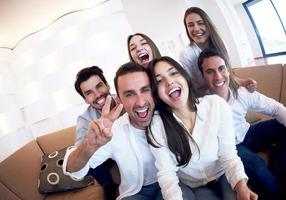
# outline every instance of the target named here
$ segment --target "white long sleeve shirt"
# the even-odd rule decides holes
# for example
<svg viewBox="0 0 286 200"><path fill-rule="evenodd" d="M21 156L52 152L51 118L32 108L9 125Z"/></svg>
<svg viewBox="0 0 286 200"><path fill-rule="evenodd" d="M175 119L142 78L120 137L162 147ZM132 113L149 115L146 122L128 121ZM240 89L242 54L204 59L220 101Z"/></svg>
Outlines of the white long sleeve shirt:
<svg viewBox="0 0 286 200"><path fill-rule="evenodd" d="M71 153L75 148L68 150L65 156L63 166L64 173L73 177L79 179L85 176L88 172L89 168L95 168L109 158L113 159L117 164L120 172L121 178L121 182L119 187L119 191L120 195L117 199L121 199L125 197L133 195L139 192L143 185L148 185L157 182L157 175L156 177L157 170L155 166L155 162L154 158L149 149L144 130L137 129L133 127L130 123L129 118L127 113L121 117L114 122L112 129L113 136L110 142L103 146L98 149L89 160L85 166L78 172L70 173L66 171L66 166L68 158Z"/></svg>
<svg viewBox="0 0 286 200"><path fill-rule="evenodd" d="M285 126L286 126L286 108L280 103L275 100L264 95L256 91L251 94L245 87L240 87L238 90L238 97L235 99L233 94L230 89L230 97L228 103L231 107L233 113L233 117L236 137L236 144L242 143L250 126L250 124L246 121L245 117L248 110L250 110L263 113L267 115L271 116Z"/></svg>
<svg viewBox="0 0 286 200"><path fill-rule="evenodd" d="M158 171L158 180L165 200L182 200L182 192L178 184L178 177L184 183L192 188L202 186L213 180L218 178L225 173L228 181L231 185L233 189L240 179L247 179L242 162L237 155L231 109L223 99L215 95L208 95L199 99L200 103L197 106L197 113L195 125L191 135L199 147L199 152L190 141L191 149L193 154L189 164L185 167L177 167L177 163L174 154L169 150L163 123L158 113L154 115L151 126L152 133L154 134L154 138L161 146L160 148L156 148L150 145L151 150L155 158ZM175 116L178 121L182 123L182 122L179 118Z"/></svg>

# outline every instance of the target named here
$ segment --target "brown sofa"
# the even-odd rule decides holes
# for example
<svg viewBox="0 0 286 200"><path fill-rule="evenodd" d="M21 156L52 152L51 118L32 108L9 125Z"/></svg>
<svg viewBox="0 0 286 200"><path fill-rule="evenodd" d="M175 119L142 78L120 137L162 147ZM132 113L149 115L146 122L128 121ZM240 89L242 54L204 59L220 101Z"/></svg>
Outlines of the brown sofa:
<svg viewBox="0 0 286 200"><path fill-rule="evenodd" d="M270 65L265 65L248 67L238 68L234 68L233 70L234 74L241 78L248 79L246 78L251 78L257 81L258 85L257 86L257 91L267 96L272 98L286 106L286 64L272 64ZM248 121L253 122L257 122L255 121L269 119L269 117L262 114L258 114L253 112L249 112L247 117Z"/></svg>
<svg viewBox="0 0 286 200"><path fill-rule="evenodd" d="M257 81L258 85L257 86L257 91L267 96L272 98L286 106L286 63L283 67L283 64L270 64L272 65L251 66L253 67L235 68L233 70L234 74L243 79L251 78ZM249 111L246 117L247 121L251 123L256 123L260 121L266 120L272 117L259 113ZM259 152L258 155L262 157L268 164L269 160L269 152L265 151L266 152Z"/></svg>
<svg viewBox="0 0 286 200"><path fill-rule="evenodd" d="M47 195L43 195L38 192L38 179L40 171L41 161L42 154L49 154L57 150L59 150L74 144L75 132L75 127L71 127L63 130L52 133L39 137L35 140L31 141L6 159L0 163L0 199L3 200L70 200L105 200L104 192L104 188L95 181L95 184L82 189L65 192L61 192Z"/></svg>

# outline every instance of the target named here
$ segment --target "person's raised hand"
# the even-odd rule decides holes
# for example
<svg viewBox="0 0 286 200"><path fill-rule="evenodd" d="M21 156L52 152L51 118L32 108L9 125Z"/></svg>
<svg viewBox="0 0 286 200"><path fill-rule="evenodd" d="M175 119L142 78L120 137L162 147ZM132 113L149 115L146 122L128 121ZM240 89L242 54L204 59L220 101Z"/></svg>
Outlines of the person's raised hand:
<svg viewBox="0 0 286 200"><path fill-rule="evenodd" d="M101 117L106 118L112 121L112 122L119 117L120 114L123 108L123 105L117 102L115 106L116 107L113 107L110 111L111 101L112 103L112 98L109 94L106 98L105 104L102 109L102 113Z"/></svg>
<svg viewBox="0 0 286 200"><path fill-rule="evenodd" d="M249 92L254 93L252 92L256 91L257 87L257 82L253 79L248 79L244 80L242 84Z"/></svg>
<svg viewBox="0 0 286 200"><path fill-rule="evenodd" d="M112 100L110 95L108 95L106 99L105 105L104 105L102 109L102 113L101 117L97 119L90 122L89 125L87 133L87 143L89 150L93 152L97 149L111 140L112 136L111 128L114 121L114 120L118 118L123 107L122 104L116 105L110 112L111 100Z"/></svg>

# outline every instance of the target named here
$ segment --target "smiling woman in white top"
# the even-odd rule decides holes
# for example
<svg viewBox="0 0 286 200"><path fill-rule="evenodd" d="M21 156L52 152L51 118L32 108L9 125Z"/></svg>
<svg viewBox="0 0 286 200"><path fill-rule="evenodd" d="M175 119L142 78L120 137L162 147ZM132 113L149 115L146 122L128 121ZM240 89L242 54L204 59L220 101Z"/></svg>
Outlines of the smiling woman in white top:
<svg viewBox="0 0 286 200"><path fill-rule="evenodd" d="M202 96L208 93L208 88L206 82L203 78L198 68L197 61L200 54L203 49L208 48L213 48L221 52L225 57L228 63L229 59L228 53L225 45L223 41L218 32L216 27L209 16L201 8L195 7L190 7L185 11L184 18L184 24L190 43L180 52L179 59L183 67L191 78L193 85L194 91L196 92L196 96ZM247 88L251 92L255 91L257 85L255 81L251 79L243 80L237 77L236 77L240 85Z"/></svg>
<svg viewBox="0 0 286 200"><path fill-rule="evenodd" d="M244 171L242 163L236 152L233 123L231 115L231 109L223 99L215 95L208 95L202 98L197 99L193 97L191 86L191 82L189 77L179 63L168 57L163 57L158 59L154 59L149 65L148 72L151 82L152 91L157 110L154 115L147 136L151 151L155 157L155 164L158 170L158 179L164 199L167 200L173 199L178 200L182 199L182 193L178 184L179 180L190 187L197 199L206 199L210 200L215 199L236 199L236 194L239 199L257 199L257 195L250 190L246 184L247 177Z"/></svg>

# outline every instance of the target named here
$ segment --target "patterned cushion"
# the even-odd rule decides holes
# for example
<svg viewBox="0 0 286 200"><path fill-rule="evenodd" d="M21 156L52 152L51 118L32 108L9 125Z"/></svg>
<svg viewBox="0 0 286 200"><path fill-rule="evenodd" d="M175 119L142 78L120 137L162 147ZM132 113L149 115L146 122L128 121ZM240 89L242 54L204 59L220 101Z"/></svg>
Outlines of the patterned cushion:
<svg viewBox="0 0 286 200"><path fill-rule="evenodd" d="M69 176L63 174L62 165L63 165L63 161L66 151L67 148L60 150L52 153L48 155L44 155L42 158L41 167L38 186L39 190L39 192L43 194L63 191L82 188L94 184L94 180L91 176L87 176L85 177L81 180L75 180L73 179Z"/></svg>

